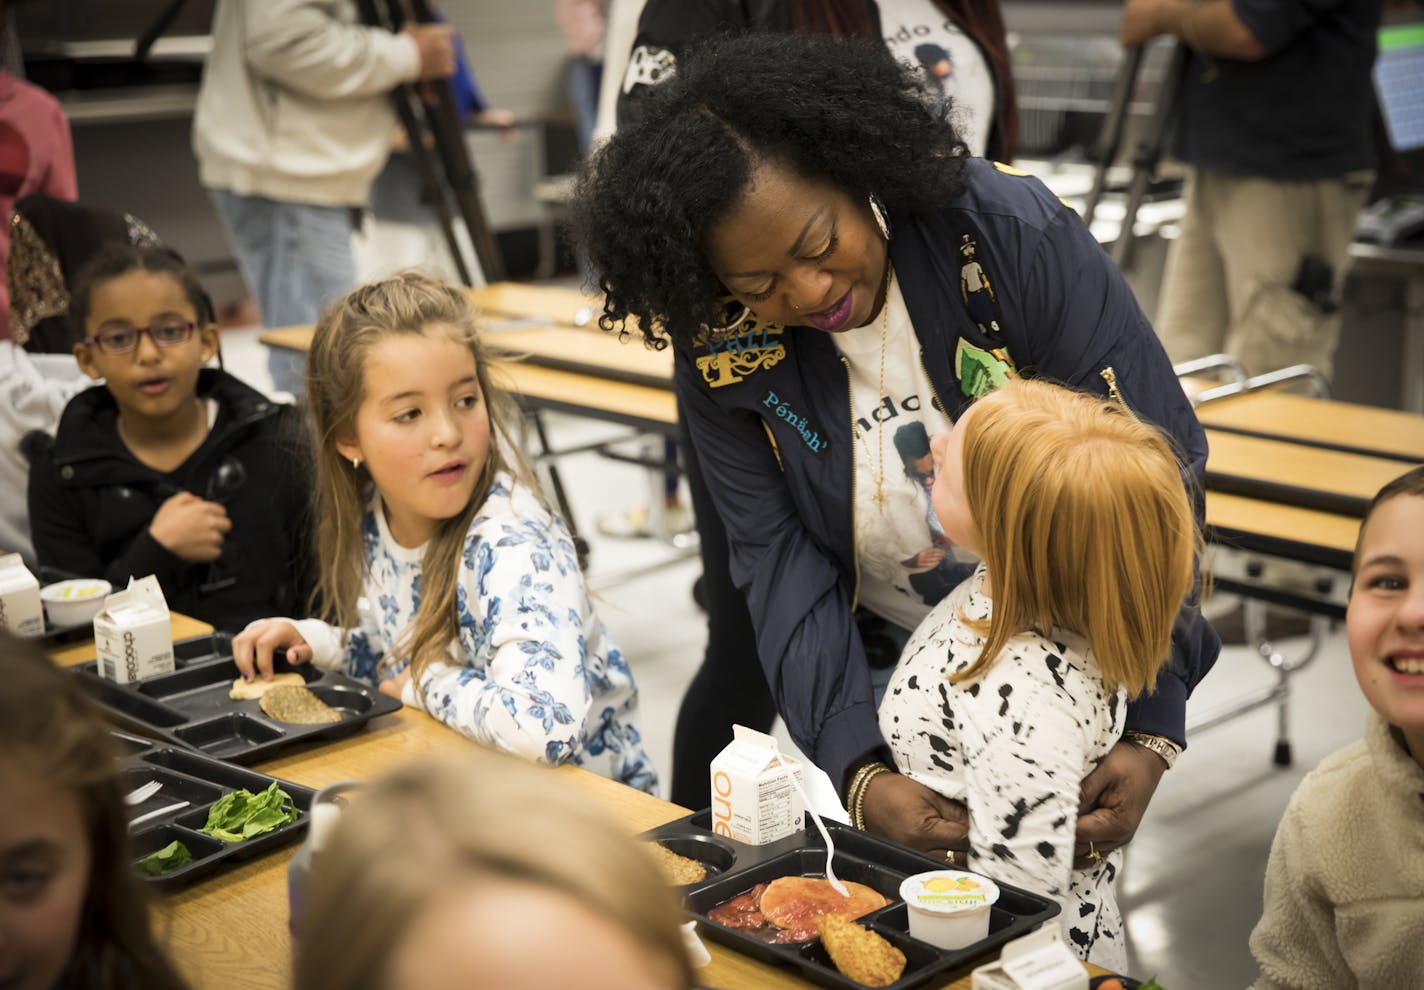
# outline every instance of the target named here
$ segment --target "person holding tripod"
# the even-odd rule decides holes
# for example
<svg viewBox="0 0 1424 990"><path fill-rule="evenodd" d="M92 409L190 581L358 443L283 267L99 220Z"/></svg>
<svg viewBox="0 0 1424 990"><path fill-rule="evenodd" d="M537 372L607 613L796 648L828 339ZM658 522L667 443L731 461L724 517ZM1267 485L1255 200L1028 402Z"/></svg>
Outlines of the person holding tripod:
<svg viewBox="0 0 1424 990"><path fill-rule="evenodd" d="M443 24L409 24L399 33L357 23L353 6L341 0L218 0L212 30L213 50L206 65L195 111L193 141L202 184L208 191L266 327L313 323L323 305L350 290L357 280L351 244L352 211L366 207L372 183L385 164L396 119L389 93L402 83L449 78L456 66L453 28ZM300 390L299 375L286 352L272 351L273 384L288 391Z"/></svg>
<svg viewBox="0 0 1424 990"><path fill-rule="evenodd" d="M1163 35L1176 36L1188 49L1172 154L1188 166L1187 211L1167 261L1155 326L1173 362L1222 352L1233 355L1252 375L1303 362L1330 377L1341 324L1338 300L1350 242L1374 178L1372 72L1382 0L1126 0L1120 41L1131 48Z"/></svg>

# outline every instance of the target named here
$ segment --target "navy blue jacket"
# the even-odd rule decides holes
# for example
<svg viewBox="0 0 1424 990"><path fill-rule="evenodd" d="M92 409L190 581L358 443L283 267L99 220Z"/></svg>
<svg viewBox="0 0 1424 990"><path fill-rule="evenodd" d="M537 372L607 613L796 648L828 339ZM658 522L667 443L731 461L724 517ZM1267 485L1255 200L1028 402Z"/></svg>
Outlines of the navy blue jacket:
<svg viewBox="0 0 1424 990"><path fill-rule="evenodd" d="M746 594L762 661L778 707L796 743L841 787L853 763L884 746L874 709L868 666L853 617L859 577L853 538L853 439L848 372L830 335L813 328L759 325L748 319L733 338L677 353L676 388L706 480L728 532L733 579ZM973 398L996 387L1008 370L1107 394L1114 388L1136 413L1174 436L1200 517L1207 442L1165 353L1122 276L1073 211L1064 206L1037 180L975 159L966 192L937 214L892 216L889 250L937 402L955 419ZM1156 691L1129 706L1127 727L1185 742L1186 696L1216 660L1220 638L1192 609L1184 608L1175 625L1172 663L1161 672ZM977 262L994 294L971 293L960 269Z"/></svg>

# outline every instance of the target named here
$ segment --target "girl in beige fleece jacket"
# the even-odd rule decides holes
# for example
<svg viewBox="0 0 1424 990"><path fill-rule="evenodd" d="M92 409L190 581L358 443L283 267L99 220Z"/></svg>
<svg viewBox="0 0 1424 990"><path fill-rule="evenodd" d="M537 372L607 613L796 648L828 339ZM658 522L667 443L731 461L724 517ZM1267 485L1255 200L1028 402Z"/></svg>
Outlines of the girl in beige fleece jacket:
<svg viewBox="0 0 1424 990"><path fill-rule="evenodd" d="M1372 708L1364 739L1331 755L1306 777L1293 796L1275 837L1266 872L1264 913L1249 942L1261 970L1255 988L1343 989L1424 987L1424 468L1416 468L1382 488L1366 512L1356 550L1347 618L1347 637L1358 682Z"/></svg>

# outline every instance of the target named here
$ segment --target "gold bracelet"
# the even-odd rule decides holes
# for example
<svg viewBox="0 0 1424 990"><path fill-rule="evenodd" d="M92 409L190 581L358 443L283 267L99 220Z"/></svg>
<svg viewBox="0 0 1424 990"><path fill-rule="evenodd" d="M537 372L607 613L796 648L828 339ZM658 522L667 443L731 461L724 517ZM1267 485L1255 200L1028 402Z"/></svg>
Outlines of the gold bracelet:
<svg viewBox="0 0 1424 990"><path fill-rule="evenodd" d="M852 806L867 773L874 767L878 765L883 765L883 761L871 760L860 765L855 772L847 788L847 809Z"/></svg>
<svg viewBox="0 0 1424 990"><path fill-rule="evenodd" d="M859 830L865 830L864 803L869 784L876 777L882 774L894 772L892 768L883 762L877 762L866 767L864 775L860 778L858 788L852 797L850 813L851 823L853 827Z"/></svg>
<svg viewBox="0 0 1424 990"><path fill-rule="evenodd" d="M870 761L860 766L853 776L847 788L847 798L846 805L852 826L858 829L862 828L858 814L859 801L866 774L880 761Z"/></svg>
<svg viewBox="0 0 1424 990"><path fill-rule="evenodd" d="M1171 769L1182 751L1181 747L1165 737L1138 731L1128 731L1124 733L1123 739L1156 754L1165 764L1167 769Z"/></svg>

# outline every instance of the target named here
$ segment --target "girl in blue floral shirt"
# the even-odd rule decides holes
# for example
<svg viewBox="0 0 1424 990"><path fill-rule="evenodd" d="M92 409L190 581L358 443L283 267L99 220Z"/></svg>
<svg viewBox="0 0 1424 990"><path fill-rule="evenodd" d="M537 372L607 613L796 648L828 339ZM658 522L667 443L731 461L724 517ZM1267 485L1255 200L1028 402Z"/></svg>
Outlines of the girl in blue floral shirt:
<svg viewBox="0 0 1424 990"><path fill-rule="evenodd" d="M364 678L480 742L546 764L571 763L646 791L656 791L656 774L633 724L637 692L627 661L594 612L566 526L543 500L509 433L511 403L491 382L465 294L426 276L408 273L357 289L321 315L307 364L307 391L316 434L320 611L331 621L272 619L255 622L234 640L235 661L245 677L270 677L273 650L285 647L288 658Z"/></svg>

